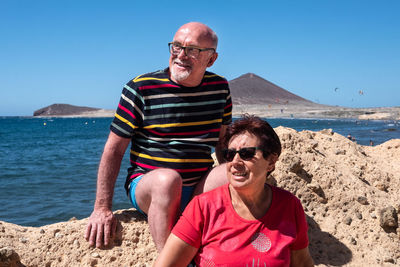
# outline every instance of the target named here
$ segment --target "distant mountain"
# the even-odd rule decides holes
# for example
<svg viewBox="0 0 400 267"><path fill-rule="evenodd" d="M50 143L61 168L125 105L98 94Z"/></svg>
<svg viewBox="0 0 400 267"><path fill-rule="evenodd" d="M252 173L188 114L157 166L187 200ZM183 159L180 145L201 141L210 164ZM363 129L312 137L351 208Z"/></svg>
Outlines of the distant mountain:
<svg viewBox="0 0 400 267"><path fill-rule="evenodd" d="M233 103L237 105L240 104L295 104L308 105L312 106L317 104L292 93L252 73L248 73L241 76L230 81L229 82Z"/></svg>
<svg viewBox="0 0 400 267"><path fill-rule="evenodd" d="M33 116L67 116L71 115L71 116L87 112L92 112L102 110L98 108L85 107L81 106L77 106L66 104L54 104L49 106L48 106L35 111L34 112Z"/></svg>

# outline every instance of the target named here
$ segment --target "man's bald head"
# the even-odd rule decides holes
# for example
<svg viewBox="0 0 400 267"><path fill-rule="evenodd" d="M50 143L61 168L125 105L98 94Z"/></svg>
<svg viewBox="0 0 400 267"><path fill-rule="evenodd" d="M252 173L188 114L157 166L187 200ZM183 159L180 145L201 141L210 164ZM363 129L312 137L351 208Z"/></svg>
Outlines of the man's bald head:
<svg viewBox="0 0 400 267"><path fill-rule="evenodd" d="M210 47L215 48L216 50L218 43L218 38L216 34L211 28L204 24L199 22L190 22L183 25L178 29L177 33L180 31L192 31L190 32L195 33L198 35L198 39L199 41L203 41L209 43Z"/></svg>

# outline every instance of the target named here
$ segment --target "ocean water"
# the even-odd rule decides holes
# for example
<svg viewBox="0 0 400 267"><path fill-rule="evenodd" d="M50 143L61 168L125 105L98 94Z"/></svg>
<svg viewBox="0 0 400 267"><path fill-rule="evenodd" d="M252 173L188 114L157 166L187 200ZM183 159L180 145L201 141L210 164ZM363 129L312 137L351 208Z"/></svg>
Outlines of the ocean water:
<svg viewBox="0 0 400 267"><path fill-rule="evenodd" d="M20 117L0 117L0 220L26 226L39 226L67 220L73 217L80 219L90 216L94 204L97 168L105 142L109 133L109 128L112 118L42 118ZM400 138L400 124L393 121L322 120L309 119L266 119L274 127L282 125L299 131L304 130L318 131L324 129L330 129L345 136L349 134L356 138L356 142L363 145L369 145L370 139L377 145L394 138ZM113 210L131 207L123 188L127 169L129 164L128 151L125 155L115 189Z"/></svg>

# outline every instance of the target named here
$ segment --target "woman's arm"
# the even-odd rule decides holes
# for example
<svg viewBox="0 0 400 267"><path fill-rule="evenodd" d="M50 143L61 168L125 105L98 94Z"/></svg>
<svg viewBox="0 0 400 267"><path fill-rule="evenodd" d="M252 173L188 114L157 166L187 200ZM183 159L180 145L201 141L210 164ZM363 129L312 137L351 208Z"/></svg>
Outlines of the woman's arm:
<svg viewBox="0 0 400 267"><path fill-rule="evenodd" d="M192 246L188 244L173 234L171 233L168 238L164 247L157 258L153 266L157 267L172 266L177 267L181 266L184 267L188 265L197 253L198 248Z"/></svg>
<svg viewBox="0 0 400 267"><path fill-rule="evenodd" d="M310 254L309 251L309 250L307 246L306 248L298 250L291 250L291 262L290 266L293 267L310 267L314 266L314 263Z"/></svg>

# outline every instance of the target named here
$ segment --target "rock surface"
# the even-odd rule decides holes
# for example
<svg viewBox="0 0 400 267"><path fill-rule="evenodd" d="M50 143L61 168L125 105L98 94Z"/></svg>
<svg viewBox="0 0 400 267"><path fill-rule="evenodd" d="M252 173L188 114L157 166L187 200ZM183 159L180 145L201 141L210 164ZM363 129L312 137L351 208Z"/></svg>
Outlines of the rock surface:
<svg viewBox="0 0 400 267"><path fill-rule="evenodd" d="M301 199L309 225L310 251L317 266L400 266L400 230L399 226L400 198L400 139L395 139L374 147L359 145L328 129L318 132L304 131L298 132L289 128L277 127L276 130L282 142L283 150L275 170L269 178L268 182L289 190ZM0 255L10 255L9 261L16 265L5 265L6 261L1 258L0 266L150 266L157 254L149 232L146 220L135 210L116 211L119 222L118 233L110 247L102 250L90 247L83 237L87 219L64 222L38 227L24 227L0 221Z"/></svg>

